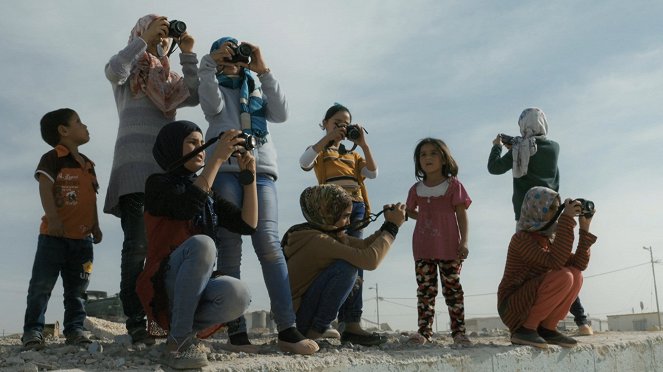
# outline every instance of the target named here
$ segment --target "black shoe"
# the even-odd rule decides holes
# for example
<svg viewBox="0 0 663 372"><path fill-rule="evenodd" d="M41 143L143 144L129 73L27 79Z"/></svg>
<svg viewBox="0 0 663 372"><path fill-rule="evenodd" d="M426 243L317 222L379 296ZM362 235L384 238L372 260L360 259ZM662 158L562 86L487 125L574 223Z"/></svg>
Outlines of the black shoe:
<svg viewBox="0 0 663 372"><path fill-rule="evenodd" d="M546 340L541 337L535 330L528 329L523 327L520 327L512 334L510 340L512 344L523 345L528 345L544 349L548 347Z"/></svg>
<svg viewBox="0 0 663 372"><path fill-rule="evenodd" d="M45 346L45 342L42 334L38 332L33 332L29 333L25 333L21 338L22 344L22 350L26 351L29 350L42 350Z"/></svg>
<svg viewBox="0 0 663 372"><path fill-rule="evenodd" d="M562 334L556 330L552 330L544 328L539 326L537 330L538 334L548 343L558 345L567 348L571 348L577 345L577 341L570 337L566 336Z"/></svg>
<svg viewBox="0 0 663 372"><path fill-rule="evenodd" d="M74 331L73 333L66 335L66 337L65 344L70 345L81 346L85 347L88 345L92 343L92 341L81 331Z"/></svg>
<svg viewBox="0 0 663 372"><path fill-rule="evenodd" d="M341 343L351 343L356 345L369 346L375 346L383 344L387 342L387 337L386 337L374 332L375 333L365 335L352 333L345 331L341 334Z"/></svg>
<svg viewBox="0 0 663 372"><path fill-rule="evenodd" d="M133 344L142 343L148 346L154 345L156 343L155 339L151 336L149 334L144 328L134 328L136 329L129 330L128 333L131 337Z"/></svg>

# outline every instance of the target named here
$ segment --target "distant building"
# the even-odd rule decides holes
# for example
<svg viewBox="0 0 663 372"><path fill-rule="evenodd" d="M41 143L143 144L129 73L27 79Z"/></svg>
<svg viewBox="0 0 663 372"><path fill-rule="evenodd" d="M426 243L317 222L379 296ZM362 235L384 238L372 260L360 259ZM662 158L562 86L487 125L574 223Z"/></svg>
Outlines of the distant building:
<svg viewBox="0 0 663 372"><path fill-rule="evenodd" d="M658 314L655 312L651 312L647 313L626 314L620 315L611 315L607 316L608 322L608 326L611 331L647 331L658 330Z"/></svg>
<svg viewBox="0 0 663 372"><path fill-rule="evenodd" d="M504 329L508 329L504 324L499 317L489 317L473 318L465 320L466 330L470 332L481 332L485 330Z"/></svg>
<svg viewBox="0 0 663 372"><path fill-rule="evenodd" d="M276 328L276 324L272 318L270 312L265 310L258 310L260 311L248 312L244 314L246 322L247 330L253 332L266 333L275 332Z"/></svg>
<svg viewBox="0 0 663 372"><path fill-rule="evenodd" d="M85 309L88 316L94 317L116 322L124 322L126 318L124 314L119 294L109 297L107 296L107 292L101 291L90 290L86 292L87 296L87 299L85 303Z"/></svg>

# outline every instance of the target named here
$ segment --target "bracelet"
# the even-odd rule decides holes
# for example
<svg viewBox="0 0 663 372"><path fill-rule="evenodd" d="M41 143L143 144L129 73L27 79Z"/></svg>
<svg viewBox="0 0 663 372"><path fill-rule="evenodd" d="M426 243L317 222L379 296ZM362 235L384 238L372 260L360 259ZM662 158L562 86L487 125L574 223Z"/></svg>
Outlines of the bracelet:
<svg viewBox="0 0 663 372"><path fill-rule="evenodd" d="M398 232L399 228L397 225L391 222L387 221L386 220L380 228L381 231L385 231L389 233L390 233L395 239Z"/></svg>

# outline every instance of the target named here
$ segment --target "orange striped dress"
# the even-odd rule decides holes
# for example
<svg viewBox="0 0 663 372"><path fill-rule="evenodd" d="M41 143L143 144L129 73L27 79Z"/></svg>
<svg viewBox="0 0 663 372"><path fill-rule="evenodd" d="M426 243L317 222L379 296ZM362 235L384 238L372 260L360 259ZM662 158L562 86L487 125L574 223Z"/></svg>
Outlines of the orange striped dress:
<svg viewBox="0 0 663 372"><path fill-rule="evenodd" d="M498 289L498 312L504 324L508 326L511 331L518 329L525 321L536 298L537 291L546 273L567 266L576 268L581 271L585 270L589 262L590 248L597 238L591 233L581 230L579 234L579 241L576 251L572 254L575 222L574 218L563 214L559 220L555 238L553 242L549 242L548 237L535 233L520 231L514 234L509 245L504 273Z"/></svg>

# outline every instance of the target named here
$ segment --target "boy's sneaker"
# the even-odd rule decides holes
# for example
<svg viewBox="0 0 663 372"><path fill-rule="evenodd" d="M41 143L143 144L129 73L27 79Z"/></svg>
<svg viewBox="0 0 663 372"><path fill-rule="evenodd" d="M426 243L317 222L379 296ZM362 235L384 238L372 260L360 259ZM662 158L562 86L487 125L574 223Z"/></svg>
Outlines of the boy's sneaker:
<svg viewBox="0 0 663 372"><path fill-rule="evenodd" d="M22 350L26 351L29 350L42 350L45 346L45 342L42 334L38 332L34 332L30 333L26 333L21 337L22 345Z"/></svg>
<svg viewBox="0 0 663 372"><path fill-rule="evenodd" d="M142 328L135 328L127 332L131 337L133 344L142 343L148 346L154 345L156 342L155 338L154 338L148 333L146 329Z"/></svg>
<svg viewBox="0 0 663 372"><path fill-rule="evenodd" d="M577 345L577 341L570 337L566 336L562 334L556 330L552 330L539 326L537 331L540 336L548 343L558 345L567 348L573 347Z"/></svg>
<svg viewBox="0 0 663 372"><path fill-rule="evenodd" d="M82 346L86 346L92 343L92 341L85 335L83 331L79 330L71 333L67 335L66 336L65 344L70 345Z"/></svg>
<svg viewBox="0 0 663 372"><path fill-rule="evenodd" d="M534 330L529 329L522 327L520 327L512 334L510 340L512 344L521 345L528 345L543 349L548 348L548 343Z"/></svg>
<svg viewBox="0 0 663 372"><path fill-rule="evenodd" d="M169 340L166 345L166 349L161 357L160 362L174 369L196 369L204 367L208 365L207 355L194 343L189 340L186 341L175 350L173 351L168 350L168 347L172 345L171 340Z"/></svg>

